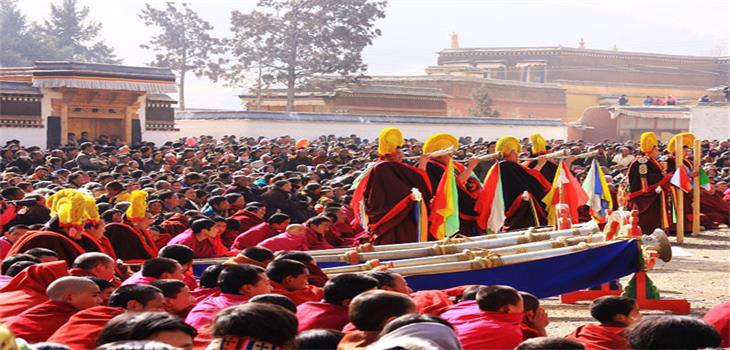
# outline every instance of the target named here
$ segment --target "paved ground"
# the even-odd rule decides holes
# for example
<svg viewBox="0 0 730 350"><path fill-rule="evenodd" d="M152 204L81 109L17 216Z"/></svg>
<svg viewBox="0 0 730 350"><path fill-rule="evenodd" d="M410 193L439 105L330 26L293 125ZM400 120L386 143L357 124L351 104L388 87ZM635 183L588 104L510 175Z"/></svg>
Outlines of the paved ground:
<svg viewBox="0 0 730 350"><path fill-rule="evenodd" d="M649 272L649 276L658 288L663 298L685 298L691 303L691 316L701 317L708 309L717 304L730 300L730 229L721 229L711 231L705 231L696 237L686 236L683 245L677 245L674 237L669 237L673 245L674 257L669 263L658 262L656 267ZM561 304L557 298L551 298L543 301L549 316L548 335L561 336L569 333L579 325L593 321L589 313L587 302L573 305ZM624 286L628 283L629 276L620 280ZM648 311L642 314L660 314L664 312Z"/></svg>

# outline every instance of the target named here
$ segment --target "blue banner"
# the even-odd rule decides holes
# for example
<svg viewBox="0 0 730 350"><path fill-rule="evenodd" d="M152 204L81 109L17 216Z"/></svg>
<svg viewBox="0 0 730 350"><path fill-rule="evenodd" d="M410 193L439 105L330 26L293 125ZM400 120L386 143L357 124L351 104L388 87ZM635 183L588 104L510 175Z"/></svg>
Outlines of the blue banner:
<svg viewBox="0 0 730 350"><path fill-rule="evenodd" d="M609 244L605 246L590 249L551 258L488 269L429 275L410 276L406 278L410 287L415 291L422 290L443 289L463 285L476 284L491 285L498 284L511 286L521 291L529 292L540 298L551 297L605 283L639 271L641 251L636 240L627 240Z"/></svg>

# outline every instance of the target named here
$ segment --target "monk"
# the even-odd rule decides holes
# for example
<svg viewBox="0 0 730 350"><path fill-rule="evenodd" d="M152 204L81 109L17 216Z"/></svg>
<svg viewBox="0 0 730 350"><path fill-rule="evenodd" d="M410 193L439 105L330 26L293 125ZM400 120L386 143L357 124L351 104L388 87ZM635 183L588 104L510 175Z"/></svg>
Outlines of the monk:
<svg viewBox="0 0 730 350"><path fill-rule="evenodd" d="M82 254L74 260L72 267L69 271L70 275L79 277L92 276L108 281L113 281L115 277L116 262L111 257L106 254L98 252L91 252Z"/></svg>
<svg viewBox="0 0 730 350"><path fill-rule="evenodd" d="M7 326L14 334L30 343L44 342L74 314L82 310L97 306L101 303L100 289L94 282L87 278L70 276L66 276L56 280L48 286L46 293L49 300L25 311L7 322Z"/></svg>
<svg viewBox="0 0 730 350"><path fill-rule="evenodd" d="M302 263L307 267L309 275L308 276L308 283L315 286L319 287L323 287L329 278L317 264L315 260L312 256L305 252L289 251L291 252L282 253L277 256L278 259L288 259L298 261Z"/></svg>
<svg viewBox="0 0 730 350"><path fill-rule="evenodd" d="M465 350L490 349L513 349L522 342L523 335L520 326L523 316L523 301L518 291L508 286L494 285L480 288L474 301L468 301L457 304L445 312L440 316L452 324Z"/></svg>
<svg viewBox="0 0 730 350"><path fill-rule="evenodd" d="M215 221L205 218L201 218L193 221L191 228L187 230L170 240L168 245L178 244L186 246L194 250L194 258L209 258L229 256L234 256L237 254L228 250L221 242L219 236L220 232L219 227Z"/></svg>
<svg viewBox="0 0 730 350"><path fill-rule="evenodd" d="M558 165L553 159L546 159L546 161L541 163L539 159L529 160L525 165L528 167L539 171L550 184L552 184L558 169ZM546 142L540 133L535 133L530 136L531 149L531 157L538 158L546 154L548 150Z"/></svg>
<svg viewBox="0 0 730 350"><path fill-rule="evenodd" d="M306 250L322 250L335 248L327 241L326 237L331 228L331 222L326 216L317 216L309 219L305 224L306 228L305 239Z"/></svg>
<svg viewBox="0 0 730 350"><path fill-rule="evenodd" d="M236 237L231 249L235 249L241 251L249 247L255 246L259 243L267 239L276 235L281 232L289 225L291 221L288 215L281 213L276 213L269 218L267 222L263 222L245 231Z"/></svg>
<svg viewBox="0 0 730 350"><path fill-rule="evenodd" d="M147 191L136 190L131 193L131 203L126 212L121 223L111 223L106 225L105 229L105 233L115 250L117 257L125 261L145 260L158 255L158 248L153 238L147 230L153 224L155 219L151 213L147 212Z"/></svg>
<svg viewBox="0 0 730 350"><path fill-rule="evenodd" d="M67 266L65 261L55 261L57 262L42 263L33 265L22 271L10 280L0 291L0 323L6 322L11 318L32 307L40 304L48 300L46 293L46 289L52 282L61 277L68 275Z"/></svg>
<svg viewBox="0 0 730 350"><path fill-rule="evenodd" d="M618 296L606 296L595 299L591 304L590 309L591 315L601 324L587 324L579 327L566 338L578 341L584 345L587 350L599 350L630 349L631 347L626 338L625 331L627 327L639 320L641 316L635 300L629 298Z"/></svg>
<svg viewBox="0 0 730 350"><path fill-rule="evenodd" d="M29 229L28 226L22 225L14 225L4 232L0 238L0 260L4 260L14 243L16 242L27 233Z"/></svg>
<svg viewBox="0 0 730 350"><path fill-rule="evenodd" d="M470 159L467 167L458 162L454 162L451 154L444 154L437 157L431 157L422 169L428 174L430 182L434 187L434 194L437 190L436 187L441 185L442 179L448 167L449 161L453 162L456 180L459 212L459 222L460 224L458 233L469 236L474 236L479 234L476 225L477 214L474 210L475 205L481 191L481 184L473 173L474 170L479 163L478 159ZM456 152L459 148L459 142L453 135L445 133L438 133L431 136L424 142L423 149L423 154L431 154L435 152L442 151L450 148Z"/></svg>
<svg viewBox="0 0 730 350"><path fill-rule="evenodd" d="M714 327L717 330L721 337L721 342L720 347L725 348L730 347L730 301L713 307L704 315L703 320Z"/></svg>
<svg viewBox="0 0 730 350"><path fill-rule="evenodd" d="M183 214L175 213L165 220L159 225L161 229L172 237L176 236L184 231L189 228L188 223L189 217Z"/></svg>
<svg viewBox="0 0 730 350"><path fill-rule="evenodd" d="M400 148L404 143L403 136L400 130L396 128L384 128L379 135L378 154L380 159L363 172L352 186L356 188L351 205L360 221L360 225L369 232L371 241L377 245L412 242L417 241L423 223L416 221L416 211L421 214L420 220L427 220L428 213L422 210L423 204L430 203L432 196L432 186L426 173L421 169L403 163L403 155ZM429 158L424 156L419 160L419 164L427 162ZM414 188L419 194L414 195Z"/></svg>
<svg viewBox="0 0 730 350"><path fill-rule="evenodd" d="M539 299L530 293L524 292L519 292L523 300L524 317L521 323L521 327L523 336L523 340L539 337L547 337L546 327L548 323L548 319L547 312L540 305Z"/></svg>
<svg viewBox="0 0 730 350"><path fill-rule="evenodd" d="M190 290L184 282L173 279L159 279L151 283L151 285L160 289L165 297L165 311L182 319L184 319L195 304L195 299L192 295Z"/></svg>
<svg viewBox="0 0 730 350"><path fill-rule="evenodd" d="M239 224L239 232L245 232L252 228L265 222L264 217L266 213L266 208L262 203L256 204L250 203L245 208L234 213L230 218L236 220ZM238 236L222 237L223 242L226 247L231 247L237 237Z"/></svg>
<svg viewBox="0 0 730 350"><path fill-rule="evenodd" d="M70 317L68 321L50 336L47 341L64 344L75 350L90 350L95 348L97 338L108 322L115 317L126 312L164 312L164 296L158 288L147 285L129 285L120 287L111 295L108 306L95 306L79 312Z"/></svg>
<svg viewBox="0 0 730 350"><path fill-rule="evenodd" d="M158 256L172 259L177 261L182 266L183 280L191 291L197 289L198 283L193 273L193 269L194 251L188 246L171 244L160 249Z"/></svg>
<svg viewBox="0 0 730 350"><path fill-rule="evenodd" d="M272 292L286 296L298 305L308 301L320 301L324 294L323 289L309 284L308 279L309 272L306 266L302 263L294 260L284 259L277 259L268 265L266 272L273 288Z"/></svg>
<svg viewBox="0 0 730 350"><path fill-rule="evenodd" d="M686 132L682 132L673 136L667 144L666 150L670 153L665 163L662 163L666 170L667 176L671 179L676 171L676 147L677 143L681 143L684 154L683 162L686 173L691 179L700 174L694 172L693 162L689 158L691 155L691 147L693 147L695 137L692 133ZM684 226L686 230L692 228L692 218L693 196L692 191L686 192L675 186L669 186L672 207L675 209L678 203L677 196L683 196L684 219ZM712 223L700 215L701 226L708 226ZM676 223L670 223L670 232L676 231Z"/></svg>
<svg viewBox="0 0 730 350"><path fill-rule="evenodd" d="M251 265L232 265L224 268L218 279L219 294L214 294L200 301L190 312L186 318L185 322L198 329L210 326L215 316L219 311L228 307L241 304L246 302L252 297L261 294L269 293L271 289L268 278L263 268Z"/></svg>
<svg viewBox="0 0 730 350"><path fill-rule="evenodd" d="M322 301L311 301L303 303L298 306L296 315L299 321L299 332L311 329L331 329L340 330L349 322L348 307L353 298L362 293L377 288L378 283L376 279L362 274L352 273L344 273L334 277L327 282L324 287L324 296Z"/></svg>
<svg viewBox="0 0 730 350"><path fill-rule="evenodd" d="M475 206L475 210L479 213L477 224L480 230L488 230L495 233L501 230L515 230L540 226L547 224L547 215L542 198L550 191L551 185L538 170L529 168L519 163L519 152L522 148L518 139L512 136L504 136L498 140L496 150L502 154L503 160L494 165L487 175L482 192ZM495 200L494 195L502 191L502 201ZM495 208L500 208L504 213L491 213ZM539 160L542 164L548 160L542 156ZM502 203L504 207L495 206L495 203ZM504 220L495 220L501 216ZM501 188L496 188L501 182Z"/></svg>
<svg viewBox="0 0 730 350"><path fill-rule="evenodd" d="M158 257L146 260L142 266L141 271L133 275L122 283L123 286L137 284L149 284L159 279L174 279L182 281L184 279L181 265L175 260L167 258Z"/></svg>
<svg viewBox="0 0 730 350"><path fill-rule="evenodd" d="M667 194L670 190L669 184L670 176L666 174L665 169L657 160L659 153L656 136L651 132L646 132L641 135L640 146L643 156L637 158L630 163L628 170L629 192L628 197L630 210L638 210L639 224L643 234L650 234L657 228L668 230L669 226Z"/></svg>
<svg viewBox="0 0 730 350"><path fill-rule="evenodd" d="M267 249L273 252L282 251L296 251L307 250L306 241L305 239L307 231L305 226L300 224L289 224L284 232L260 242L257 246L258 247Z"/></svg>
<svg viewBox="0 0 730 350"><path fill-rule="evenodd" d="M388 322L400 316L417 312L416 304L408 296L401 293L384 291L369 291L360 294L353 299L349 306L348 317L350 321L357 329L347 332L338 345L337 350L347 350L364 349L378 339L382 330Z"/></svg>

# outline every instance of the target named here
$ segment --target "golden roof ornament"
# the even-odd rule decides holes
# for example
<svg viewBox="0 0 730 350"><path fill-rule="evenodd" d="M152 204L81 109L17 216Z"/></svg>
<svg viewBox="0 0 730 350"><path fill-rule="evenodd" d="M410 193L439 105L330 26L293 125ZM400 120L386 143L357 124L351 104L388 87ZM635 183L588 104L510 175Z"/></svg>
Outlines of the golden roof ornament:
<svg viewBox="0 0 730 350"><path fill-rule="evenodd" d="M584 38L581 38L579 42L579 48L581 49L585 49L585 42Z"/></svg>
<svg viewBox="0 0 730 350"><path fill-rule="evenodd" d="M451 38L451 49L459 49L460 47L457 33L453 32L452 31Z"/></svg>

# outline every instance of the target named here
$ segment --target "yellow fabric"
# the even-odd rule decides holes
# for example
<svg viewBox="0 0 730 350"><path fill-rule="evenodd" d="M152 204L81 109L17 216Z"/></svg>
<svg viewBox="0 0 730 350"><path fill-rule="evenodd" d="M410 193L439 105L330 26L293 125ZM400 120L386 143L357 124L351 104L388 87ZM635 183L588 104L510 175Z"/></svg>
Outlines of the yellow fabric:
<svg viewBox="0 0 730 350"><path fill-rule="evenodd" d="M656 136L653 132L643 132L640 138L640 148L641 152L645 153L650 152L653 148L657 146L658 142Z"/></svg>
<svg viewBox="0 0 730 350"><path fill-rule="evenodd" d="M378 154L382 156L393 153L400 147L404 144L403 136L401 130L397 128L385 128L381 130L379 135Z"/></svg>
<svg viewBox="0 0 730 350"><path fill-rule="evenodd" d="M93 201L94 208L96 208L94 198L74 189L64 189L52 195L46 200L46 204L50 210L50 216L58 215L60 224L65 225L82 225L89 217L87 206L87 200ZM98 209L96 215L98 218Z"/></svg>
<svg viewBox="0 0 730 350"><path fill-rule="evenodd" d="M424 154L432 153L438 151L448 149L450 146L455 151L459 149L459 144L458 139L454 136L450 134L446 133L439 133L432 135L424 142L423 149Z"/></svg>
<svg viewBox="0 0 730 350"><path fill-rule="evenodd" d="M100 217L99 212L95 199L91 196L85 196L85 213L86 217L89 221L98 222L102 222Z"/></svg>
<svg viewBox="0 0 730 350"><path fill-rule="evenodd" d="M147 210L147 202L148 192L141 190L136 190L131 193L130 198L130 206L127 208L126 215L128 219L141 219L145 218Z"/></svg>
<svg viewBox="0 0 730 350"><path fill-rule="evenodd" d="M546 143L545 139L538 133L530 135L531 148L532 154L537 155L543 154L547 152Z"/></svg>
<svg viewBox="0 0 730 350"><path fill-rule="evenodd" d="M689 132L681 132L672 137L668 143L667 149L670 153L674 154L676 150L676 144L677 140L681 139L682 145L684 147L693 147L695 140L695 135Z"/></svg>
<svg viewBox="0 0 730 350"><path fill-rule="evenodd" d="M506 155L514 151L519 153L522 147L520 141L516 137L512 136L504 136L499 138L496 144L496 151Z"/></svg>

